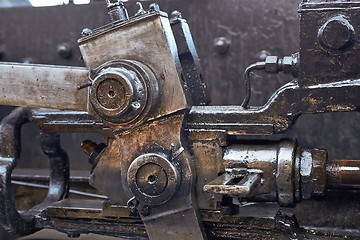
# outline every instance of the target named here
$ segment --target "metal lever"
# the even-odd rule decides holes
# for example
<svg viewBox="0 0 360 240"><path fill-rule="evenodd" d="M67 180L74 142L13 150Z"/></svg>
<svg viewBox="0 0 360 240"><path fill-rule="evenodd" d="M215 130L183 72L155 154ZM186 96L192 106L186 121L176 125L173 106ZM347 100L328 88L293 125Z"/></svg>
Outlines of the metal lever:
<svg viewBox="0 0 360 240"><path fill-rule="evenodd" d="M248 197L252 194L252 189L258 184L261 178L262 171L257 169L236 168L234 169L227 169L226 172L208 184L204 186L203 191L210 193L223 194L240 197Z"/></svg>

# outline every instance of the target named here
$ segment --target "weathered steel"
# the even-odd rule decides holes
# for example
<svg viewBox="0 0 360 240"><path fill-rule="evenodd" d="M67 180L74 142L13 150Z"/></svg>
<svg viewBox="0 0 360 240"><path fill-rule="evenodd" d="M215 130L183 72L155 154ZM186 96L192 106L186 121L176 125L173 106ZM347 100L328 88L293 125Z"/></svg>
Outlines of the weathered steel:
<svg viewBox="0 0 360 240"><path fill-rule="evenodd" d="M0 76L1 88L0 105L19 106L42 108L50 108L66 110L70 110L87 111L87 91L78 90L76 87L82 84L88 82L88 70L83 68L34 65L7 63L0 63Z"/></svg>
<svg viewBox="0 0 360 240"><path fill-rule="evenodd" d="M106 145L97 151L95 145L86 151L90 153L92 167L91 183L108 196L109 200L104 203L66 200L49 205L38 214L32 215L37 228L48 227L64 231L73 236L90 232L121 236L132 230L131 237L144 237L144 229L138 221L140 216L150 239L206 239L201 217L209 238L246 238L268 234L269 239L283 237L312 238L298 226L292 210L272 209L270 219L262 205L257 205L258 213L250 210L252 216L243 220L244 201L275 201L284 206L289 206L302 199L322 196L327 189L326 180L336 181L336 174L345 175L349 172L336 170L336 164L332 163L326 172L326 152L321 150L301 150L293 142L281 141L278 145L256 142L253 147L248 139L238 140L252 135L265 136L287 132L302 113L344 112L355 111L359 108L359 80L353 75L322 79L306 79L311 73L302 75L277 90L265 105L260 107L248 107L247 100L243 106L196 106L190 109L191 99L204 103L204 89L189 91L187 84L192 78L196 79L195 86L201 83L200 67L193 75L184 76L189 70L189 66L199 67L194 56L186 58L177 52L181 38L175 38L165 14L159 12L159 6L152 4L148 13L141 6L135 17L128 19L119 17L119 12L112 12L113 21L101 28L83 31L85 37L80 40L81 50L90 73L91 84L84 83L77 90L86 92L90 86L90 104L87 113L73 113L68 116L49 112L36 114L42 128L62 130L56 125L65 126L64 131L75 130L78 125L82 131L100 130L103 134ZM351 21L343 17L330 17L319 29L319 50L342 56L345 50L357 44ZM298 63L302 72L303 57L312 56L312 52L306 52L306 46L302 46L299 62L298 56L281 58L273 56L267 57L259 65L264 71L275 73L282 71L297 76ZM322 5L334 11L350 10L342 12L356 15L352 3L304 3L300 9L312 8L310 12L323 11ZM140 67L129 70L122 66L110 71L106 68L115 63L139 61ZM151 93L157 92L151 87L154 82L159 83L159 99L139 94L145 87ZM351 176L337 187L359 188L358 179ZM232 46L228 40L215 46L219 54L226 54ZM153 76L139 84L140 80L131 71ZM139 112L131 112L134 95L137 101ZM344 234L358 238L359 232L355 230ZM306 10L302 20L302 32L306 27ZM227 149L234 152L229 165ZM108 111L113 109L121 111L110 117ZM251 234L253 227L263 223L265 227L259 227ZM226 51L218 47L227 42ZM133 230L128 227L129 222L136 224ZM98 223L95 228L87 228L94 222ZM333 38L338 35L343 38L338 42ZM192 53L185 45L184 52ZM66 127L67 120L74 127ZM251 218L259 221L252 225ZM64 189L65 184L60 184L60 189ZM172 226L171 231L163 226ZM148 107L151 111L141 111ZM197 92L201 98L196 99ZM258 155L260 159L251 158Z"/></svg>
<svg viewBox="0 0 360 240"><path fill-rule="evenodd" d="M50 174L50 179L48 193L46 197L42 203L25 212L19 213L16 208L11 189L11 174L18 162L21 151L21 139L20 134L22 125L32 120L32 111L28 108L16 108L10 115L3 119L0 125L1 133L0 137L1 141L0 157L1 169L1 193L0 198L1 206L0 210L1 216L0 220L1 224L7 231L20 236L32 233L38 230L35 221L35 215L40 212L50 204L67 197L69 190L69 165L67 155L61 147L59 136L55 134L46 134L42 135L42 145L44 153L49 157L50 165L51 169Z"/></svg>

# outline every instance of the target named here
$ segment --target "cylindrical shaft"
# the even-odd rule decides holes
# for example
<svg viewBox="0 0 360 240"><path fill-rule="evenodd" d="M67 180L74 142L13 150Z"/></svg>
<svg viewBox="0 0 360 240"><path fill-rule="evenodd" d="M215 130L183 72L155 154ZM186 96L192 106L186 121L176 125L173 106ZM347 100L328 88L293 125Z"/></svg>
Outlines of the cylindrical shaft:
<svg viewBox="0 0 360 240"><path fill-rule="evenodd" d="M327 163L327 167L328 183L329 188L345 188L360 189L360 160L332 160Z"/></svg>

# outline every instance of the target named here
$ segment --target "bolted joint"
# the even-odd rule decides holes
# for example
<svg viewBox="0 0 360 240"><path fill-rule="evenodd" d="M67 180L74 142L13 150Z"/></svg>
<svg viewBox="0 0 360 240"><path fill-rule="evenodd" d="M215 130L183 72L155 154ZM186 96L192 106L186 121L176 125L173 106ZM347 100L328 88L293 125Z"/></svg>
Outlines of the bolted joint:
<svg viewBox="0 0 360 240"><path fill-rule="evenodd" d="M320 197L324 195L326 190L326 169L327 153L325 150L317 149L307 150L309 149L304 149L301 154L300 161L300 181L301 193L302 199L309 199L313 197Z"/></svg>
<svg viewBox="0 0 360 240"><path fill-rule="evenodd" d="M89 110L94 111L95 116L99 116L103 120L114 123L121 124L119 123L127 124L131 122L144 120L147 116L146 114L152 111L156 105L158 90L157 80L151 69L141 63L134 61L124 61L126 60L114 62L101 66L94 75L94 79L90 88L90 93L89 98L92 108Z"/></svg>
<svg viewBox="0 0 360 240"><path fill-rule="evenodd" d="M265 71L269 73L277 73L282 70L282 59L276 56L267 56L265 59Z"/></svg>
<svg viewBox="0 0 360 240"><path fill-rule="evenodd" d="M165 203L174 195L178 188L180 183L180 177L176 168L165 155L158 153L148 153L139 156L133 161L128 169L127 176L127 181L130 189L134 196L139 202L142 205L148 205L152 206L157 205L161 205Z"/></svg>
<svg viewBox="0 0 360 240"><path fill-rule="evenodd" d="M291 74L295 77L297 77L299 68L299 55L300 54L296 53L289 56L285 56L282 61L282 69L283 73L287 74Z"/></svg>
<svg viewBox="0 0 360 240"><path fill-rule="evenodd" d="M276 56L267 56L265 59L265 71L269 73L277 73L282 71L283 73L287 74L291 74L295 77L297 77L299 66L298 68L299 62L299 54L297 53L290 56L285 56L284 58L280 58Z"/></svg>

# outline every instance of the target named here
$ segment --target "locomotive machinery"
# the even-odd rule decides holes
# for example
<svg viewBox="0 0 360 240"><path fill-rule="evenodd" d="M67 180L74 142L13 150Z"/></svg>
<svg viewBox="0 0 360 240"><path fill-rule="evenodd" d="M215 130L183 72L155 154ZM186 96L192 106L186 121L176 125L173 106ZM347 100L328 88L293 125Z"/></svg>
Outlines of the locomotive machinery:
<svg viewBox="0 0 360 240"><path fill-rule="evenodd" d="M0 105L20 106L4 119L0 126L0 223L7 231L19 236L24 236L45 228L55 229L73 236L89 233L140 239L208 239L249 238L251 234L239 228L247 221L253 221L253 225L262 231L265 239L311 238L306 232L297 227L296 220L287 212L301 200L324 197L327 190L336 188L357 190L360 186L360 160L329 160L324 149L304 149L293 140L266 141L266 137L286 132L301 114L357 111L360 106L360 9L360 2L352 1L302 2L300 6L300 52L282 58L271 56L248 67L245 73L245 86L246 96L241 106L209 106L209 99L199 60L188 25L179 12L173 12L170 18L153 3L146 11L141 5L135 16L129 16L123 4L117 1L107 1L110 23L97 29L84 29L78 43L86 68L44 65L0 63ZM49 192L44 202L26 211L17 211L11 192L11 174L20 157L20 126L33 120L42 130L42 147L50 162ZM84 148L89 155L91 164L90 184L107 197L104 201L68 199L69 183L69 166L67 156L59 145L59 132L97 132L103 135L104 143L84 142ZM275 91L264 106L249 106L252 71L279 72L292 75L294 79ZM271 202L281 207L274 220L266 217L244 217L244 212L253 213L265 203Z"/></svg>

